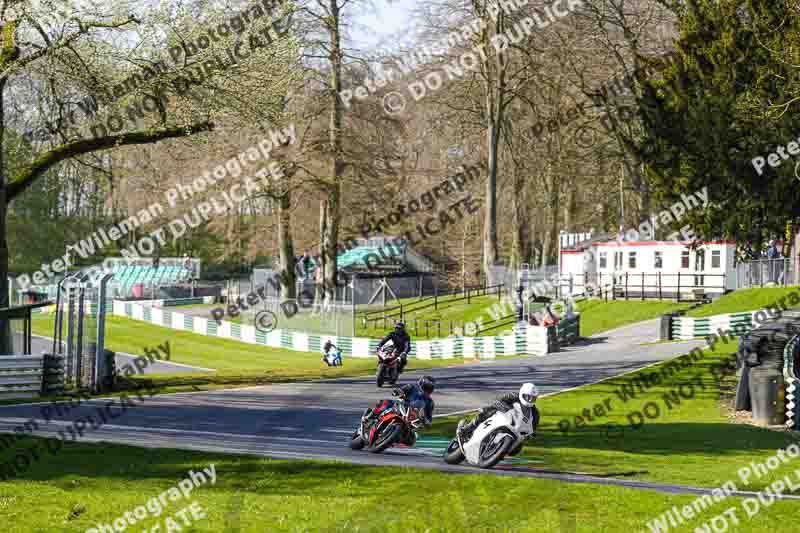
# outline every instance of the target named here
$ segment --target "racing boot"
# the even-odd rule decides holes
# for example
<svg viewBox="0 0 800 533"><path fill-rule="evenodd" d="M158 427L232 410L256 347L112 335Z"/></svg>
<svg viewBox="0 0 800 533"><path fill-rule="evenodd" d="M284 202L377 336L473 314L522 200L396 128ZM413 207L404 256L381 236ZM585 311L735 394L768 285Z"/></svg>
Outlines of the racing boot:
<svg viewBox="0 0 800 533"><path fill-rule="evenodd" d="M471 425L473 424L469 424L463 419L459 421L456 432L456 436L459 442L462 444L468 441L471 435L472 431Z"/></svg>

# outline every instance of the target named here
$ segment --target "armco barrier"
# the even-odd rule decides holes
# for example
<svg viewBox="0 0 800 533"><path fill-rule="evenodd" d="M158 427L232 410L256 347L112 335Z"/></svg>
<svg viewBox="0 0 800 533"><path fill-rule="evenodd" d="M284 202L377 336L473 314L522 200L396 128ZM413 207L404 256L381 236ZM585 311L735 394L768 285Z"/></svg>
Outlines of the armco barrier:
<svg viewBox="0 0 800 533"><path fill-rule="evenodd" d="M762 312L766 314L766 310L716 315L710 317L696 318L681 316L674 316L671 320L671 338L675 340L687 340L705 337L714 333L718 330L735 332L741 334L749 332L753 326L753 317L757 314Z"/></svg>
<svg viewBox="0 0 800 533"><path fill-rule="evenodd" d="M223 321L217 324L213 319L186 315L166 309L142 305L134 302L114 301L113 314L178 330L190 331L198 334L234 340L242 342L305 352L319 352L328 339L341 349L345 357L373 357L379 341L376 339L317 334L277 329L267 333L259 331L253 326ZM514 330L512 334L501 336L455 337L413 342L409 357L424 359L437 359L459 357L489 359L504 355L546 355L548 351L548 334L546 327L525 326Z"/></svg>
<svg viewBox="0 0 800 533"><path fill-rule="evenodd" d="M43 356L11 356L0 356L0 400L35 397L41 393L43 380Z"/></svg>

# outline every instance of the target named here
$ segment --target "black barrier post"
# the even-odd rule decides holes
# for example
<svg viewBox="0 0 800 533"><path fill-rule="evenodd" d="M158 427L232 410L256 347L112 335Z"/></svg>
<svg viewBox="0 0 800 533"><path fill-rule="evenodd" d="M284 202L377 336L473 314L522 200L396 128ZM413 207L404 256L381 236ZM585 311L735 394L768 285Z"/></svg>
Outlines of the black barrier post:
<svg viewBox="0 0 800 533"><path fill-rule="evenodd" d="M663 300L662 299L662 295L661 276L661 272L658 272L658 285L659 297L659 301Z"/></svg>
<svg viewBox="0 0 800 533"><path fill-rule="evenodd" d="M645 299L645 285L644 272L642 272L642 291L641 300L644 301Z"/></svg>
<svg viewBox="0 0 800 533"><path fill-rule="evenodd" d="M680 301L680 274L681 276L680 270L678 273L677 282L676 301Z"/></svg>
<svg viewBox="0 0 800 533"><path fill-rule="evenodd" d="M663 341L668 340L673 340L672 333L672 321L674 316L671 312L661 316L660 331L660 336L659 340Z"/></svg>

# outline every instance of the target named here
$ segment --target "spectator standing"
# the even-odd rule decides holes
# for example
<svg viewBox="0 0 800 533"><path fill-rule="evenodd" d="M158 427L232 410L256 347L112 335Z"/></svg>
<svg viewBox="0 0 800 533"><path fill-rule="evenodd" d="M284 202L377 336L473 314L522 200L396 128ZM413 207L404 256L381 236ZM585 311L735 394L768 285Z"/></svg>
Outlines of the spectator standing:
<svg viewBox="0 0 800 533"><path fill-rule="evenodd" d="M770 240L769 245L767 249L767 259L777 259L781 257L781 254L776 244L775 240Z"/></svg>
<svg viewBox="0 0 800 533"><path fill-rule="evenodd" d="M767 250L767 258L769 261L768 265L769 271L769 280L781 284L783 283L783 261L777 261L782 258L781 249L778 245L775 240L770 240Z"/></svg>

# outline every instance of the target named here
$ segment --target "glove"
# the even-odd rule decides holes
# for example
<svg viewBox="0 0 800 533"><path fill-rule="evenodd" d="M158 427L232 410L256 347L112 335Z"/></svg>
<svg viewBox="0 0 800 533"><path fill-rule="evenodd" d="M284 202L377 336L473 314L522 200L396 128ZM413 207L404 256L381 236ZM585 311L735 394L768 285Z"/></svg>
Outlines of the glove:
<svg viewBox="0 0 800 533"><path fill-rule="evenodd" d="M392 395L396 397L401 397L401 399L404 395L404 391L403 393L402 389L396 388L392 390Z"/></svg>

